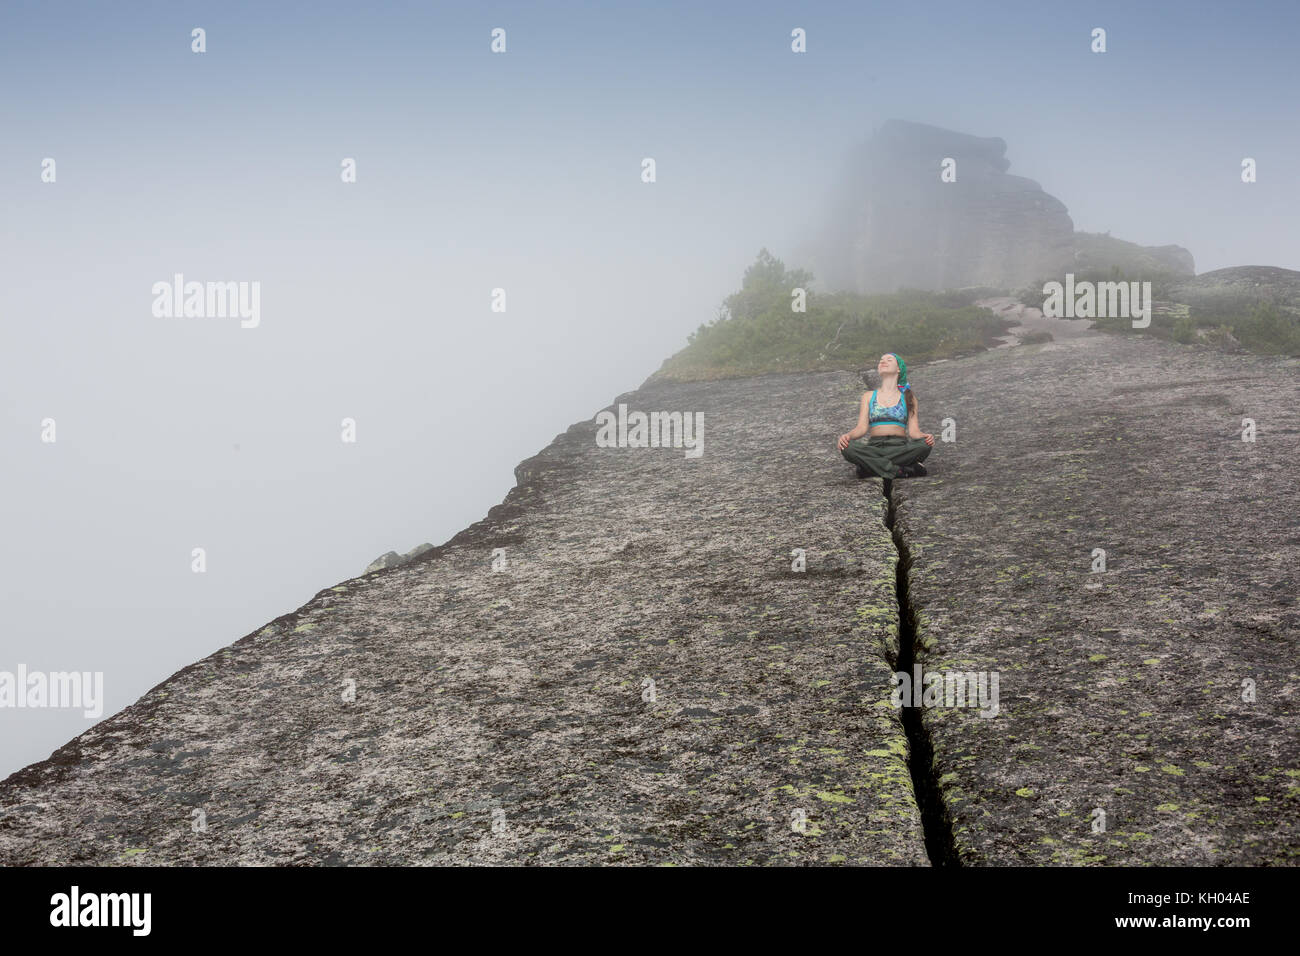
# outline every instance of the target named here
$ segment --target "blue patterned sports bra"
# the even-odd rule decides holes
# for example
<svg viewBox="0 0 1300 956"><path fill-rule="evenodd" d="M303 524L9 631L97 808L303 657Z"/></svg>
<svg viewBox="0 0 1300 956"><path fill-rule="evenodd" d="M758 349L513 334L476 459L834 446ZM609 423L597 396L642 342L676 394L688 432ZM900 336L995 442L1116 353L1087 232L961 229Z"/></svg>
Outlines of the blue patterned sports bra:
<svg viewBox="0 0 1300 956"><path fill-rule="evenodd" d="M869 425L897 425L906 427L908 416L905 396L901 393L897 404L890 407L883 407L878 405L876 399L877 391L873 390L869 405Z"/></svg>

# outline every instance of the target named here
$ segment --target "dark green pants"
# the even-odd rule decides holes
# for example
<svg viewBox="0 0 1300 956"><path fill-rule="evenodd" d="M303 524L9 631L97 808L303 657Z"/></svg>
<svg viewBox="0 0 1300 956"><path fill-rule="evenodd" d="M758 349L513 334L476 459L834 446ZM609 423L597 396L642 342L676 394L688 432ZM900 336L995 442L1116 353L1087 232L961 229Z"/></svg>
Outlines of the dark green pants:
<svg viewBox="0 0 1300 956"><path fill-rule="evenodd" d="M922 439L913 440L904 436L894 435L854 439L842 452L843 457L852 463L865 468L868 472L881 478L892 479L898 476L898 468L923 461L933 449Z"/></svg>

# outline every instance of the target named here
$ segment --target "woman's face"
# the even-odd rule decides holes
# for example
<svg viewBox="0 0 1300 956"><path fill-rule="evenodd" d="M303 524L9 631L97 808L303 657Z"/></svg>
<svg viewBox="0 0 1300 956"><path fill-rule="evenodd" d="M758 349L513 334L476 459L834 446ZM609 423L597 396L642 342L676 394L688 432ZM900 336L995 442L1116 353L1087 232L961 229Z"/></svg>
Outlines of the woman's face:
<svg viewBox="0 0 1300 956"><path fill-rule="evenodd" d="M878 373L882 375L889 374L897 374L899 371L897 361L892 354L886 354L881 356L877 369Z"/></svg>

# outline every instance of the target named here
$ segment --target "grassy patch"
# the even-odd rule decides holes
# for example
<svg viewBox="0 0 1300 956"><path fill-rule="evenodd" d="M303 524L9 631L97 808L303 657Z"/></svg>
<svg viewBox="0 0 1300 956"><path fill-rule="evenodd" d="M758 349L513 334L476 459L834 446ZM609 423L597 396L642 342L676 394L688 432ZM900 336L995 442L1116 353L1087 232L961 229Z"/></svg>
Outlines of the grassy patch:
<svg viewBox="0 0 1300 956"><path fill-rule="evenodd" d="M1221 348L1237 346L1253 353L1300 356L1300 317L1283 305L1265 301L1236 307L1181 305L1153 312L1151 326L1137 331L1131 327L1131 319L1111 318L1093 320L1095 328L1109 332L1147 335L1184 344L1203 344Z"/></svg>
<svg viewBox="0 0 1300 956"><path fill-rule="evenodd" d="M986 349L1009 327L1009 323L973 303L991 290L979 289L938 292L907 291L884 295L812 292L813 274L801 269L788 269L764 248L746 272L740 290L725 299L714 322L701 325L689 338L687 347L666 360L652 378L661 380L692 381L768 373L873 368L883 352L898 352L909 363L961 356Z"/></svg>

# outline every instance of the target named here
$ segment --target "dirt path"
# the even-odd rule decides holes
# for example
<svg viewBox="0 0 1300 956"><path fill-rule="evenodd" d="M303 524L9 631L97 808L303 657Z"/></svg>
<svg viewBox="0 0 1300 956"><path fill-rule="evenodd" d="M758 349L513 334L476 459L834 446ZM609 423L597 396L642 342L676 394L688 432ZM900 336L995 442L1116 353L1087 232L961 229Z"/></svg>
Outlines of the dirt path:
<svg viewBox="0 0 1300 956"><path fill-rule="evenodd" d="M1067 341L1101 334L1089 330L1090 321L1050 318L1044 315L1040 309L1026 306L1012 297L997 297L977 301L976 305L989 309L997 314L1018 323L1004 339L1000 348L1017 346L1024 336L1037 332L1049 332L1055 341Z"/></svg>

